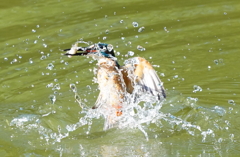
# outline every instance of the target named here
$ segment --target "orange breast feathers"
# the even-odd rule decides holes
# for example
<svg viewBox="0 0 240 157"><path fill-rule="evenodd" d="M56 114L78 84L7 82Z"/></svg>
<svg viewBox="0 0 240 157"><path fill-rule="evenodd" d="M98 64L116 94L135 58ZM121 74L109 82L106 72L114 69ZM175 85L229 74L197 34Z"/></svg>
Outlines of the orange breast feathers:
<svg viewBox="0 0 240 157"><path fill-rule="evenodd" d="M116 109L116 115L120 117L121 113L122 104L124 100L124 96L125 90L124 86L125 86L121 75L122 75L118 68L117 67L115 61L112 60L108 58L103 58L98 61L98 65L99 67L98 69L97 78L99 86L100 94L99 94L101 99L100 99L98 103L105 103L101 105L105 106L107 108L108 106Z"/></svg>

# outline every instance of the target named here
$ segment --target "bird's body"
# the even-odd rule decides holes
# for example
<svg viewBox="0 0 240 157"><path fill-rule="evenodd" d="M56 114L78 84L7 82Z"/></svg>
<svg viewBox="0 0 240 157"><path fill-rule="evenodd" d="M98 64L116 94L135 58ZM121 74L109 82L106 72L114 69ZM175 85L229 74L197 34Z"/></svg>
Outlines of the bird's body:
<svg viewBox="0 0 240 157"><path fill-rule="evenodd" d="M120 115L120 109L122 108L122 104L124 101L124 96L125 92L126 92L121 73L117 67L115 61L112 60L108 58L102 58L98 60L98 66L97 79L99 86L99 88L100 92L96 103L94 107L92 108L97 108L101 106L106 106L107 108L110 106L116 109L116 115ZM107 105L104 104L109 104Z"/></svg>
<svg viewBox="0 0 240 157"><path fill-rule="evenodd" d="M143 95L145 94L149 94L155 97L157 101L163 100L166 96L165 91L163 85L156 72L150 63L145 59L140 57L136 57L126 60L124 66L120 66L116 60L113 49L108 49L109 45L105 44L99 44L96 46L91 46L91 48L77 48L78 51L85 51L82 53L75 53L77 55L89 54L95 57L97 56L98 63L97 80L99 87L100 92L96 102L92 109L99 109L104 115L106 119L104 130L112 127L116 124L118 117L122 116L124 107L128 102L129 96L135 100L135 101ZM74 50L76 50L76 45L74 45ZM74 55L74 53L69 54L66 55Z"/></svg>

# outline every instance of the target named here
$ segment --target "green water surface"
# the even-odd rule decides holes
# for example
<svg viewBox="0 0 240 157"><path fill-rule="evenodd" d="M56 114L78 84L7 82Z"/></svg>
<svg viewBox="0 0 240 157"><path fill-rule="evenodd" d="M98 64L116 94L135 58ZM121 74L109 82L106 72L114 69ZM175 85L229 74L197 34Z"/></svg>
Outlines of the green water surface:
<svg viewBox="0 0 240 157"><path fill-rule="evenodd" d="M124 0L117 1L103 0L73 0L69 1L59 0L13 0L1 2L0 9L0 84L0 156L19 156L24 157L47 156L51 157L60 156L102 156L106 157L115 156L199 156L203 157L214 156L232 157L240 155L240 123L239 108L240 100L240 54L239 50L240 36L240 4L238 0L204 0L200 1L192 0L134 0L130 1ZM121 65L125 59L129 58L128 51L133 51L135 56L140 56L149 60L155 67L167 91L167 99L160 112L167 113L193 125L199 126L202 130L192 129L184 129L183 124L170 124L166 121L160 121L156 124L147 124L143 126L149 137L148 142L140 129L115 129L103 131L103 118L93 119L90 127L86 125L69 132L66 126L72 126L77 123L82 116L81 109L74 99L74 95L68 85L72 83L76 84L79 93L86 104L90 107L95 103L98 93L97 84L93 83L93 69L96 63L92 59L83 57L71 58L62 55L62 49L68 48L78 40L90 41L94 43L101 42L113 44L117 52L119 61ZM56 101L53 105L50 99L51 95L56 95ZM141 52L137 48L139 44L147 50ZM146 27L144 31L138 32L139 27ZM138 22L138 27L133 27L132 22ZM48 67L53 65L52 69Z"/></svg>

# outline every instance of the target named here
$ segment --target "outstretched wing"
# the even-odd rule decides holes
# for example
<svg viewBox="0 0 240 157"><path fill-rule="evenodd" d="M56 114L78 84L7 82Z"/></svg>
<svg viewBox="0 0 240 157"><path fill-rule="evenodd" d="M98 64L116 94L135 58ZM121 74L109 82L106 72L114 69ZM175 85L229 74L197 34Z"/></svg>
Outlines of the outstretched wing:
<svg viewBox="0 0 240 157"><path fill-rule="evenodd" d="M156 72L152 66L146 59L139 57L134 57L125 61L125 66L121 67L124 81L126 85L127 92L131 93L135 92L139 97L141 94L148 93L154 96L159 100L166 98L166 95L165 90L161 81Z"/></svg>

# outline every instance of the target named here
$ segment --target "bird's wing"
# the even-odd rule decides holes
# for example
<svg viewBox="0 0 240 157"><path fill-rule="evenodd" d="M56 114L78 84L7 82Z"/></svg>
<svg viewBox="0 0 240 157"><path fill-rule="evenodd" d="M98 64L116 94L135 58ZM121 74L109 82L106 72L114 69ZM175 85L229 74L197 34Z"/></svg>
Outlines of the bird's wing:
<svg viewBox="0 0 240 157"><path fill-rule="evenodd" d="M125 61L125 65L121 67L124 81L126 85L126 88L129 93L133 93L138 95L135 96L139 97L141 94L148 93L154 96L159 100L166 98L165 90L161 81L156 72L152 66L146 59L139 57L134 57Z"/></svg>

